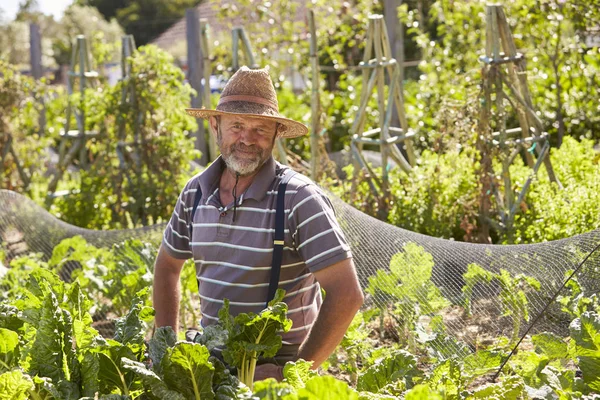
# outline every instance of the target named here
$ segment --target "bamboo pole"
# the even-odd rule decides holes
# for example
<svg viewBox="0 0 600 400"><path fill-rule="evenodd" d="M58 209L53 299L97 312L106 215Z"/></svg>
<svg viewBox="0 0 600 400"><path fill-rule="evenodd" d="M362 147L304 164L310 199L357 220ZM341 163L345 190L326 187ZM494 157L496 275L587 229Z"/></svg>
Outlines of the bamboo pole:
<svg viewBox="0 0 600 400"><path fill-rule="evenodd" d="M319 171L318 170L319 165L318 161L319 149L320 116L319 76L319 63L317 53L317 42L314 12L312 9L308 11L308 15L310 35L310 55L312 78L312 84L311 93L312 95L311 110L311 178L315 181L317 180Z"/></svg>
<svg viewBox="0 0 600 400"><path fill-rule="evenodd" d="M211 109L211 96L210 77L212 72L210 58L210 51L208 38L209 34L208 31L209 25L206 19L200 19L200 45L202 56L203 73L204 83L202 87L202 105L208 109ZM209 151L208 160L211 161L216 159L219 152L214 135L211 133L209 127L208 132Z"/></svg>

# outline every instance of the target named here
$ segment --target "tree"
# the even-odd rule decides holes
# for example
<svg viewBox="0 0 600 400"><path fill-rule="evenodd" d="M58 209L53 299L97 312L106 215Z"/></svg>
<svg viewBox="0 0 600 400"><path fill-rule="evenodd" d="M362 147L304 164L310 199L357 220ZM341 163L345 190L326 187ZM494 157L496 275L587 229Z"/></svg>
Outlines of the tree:
<svg viewBox="0 0 600 400"><path fill-rule="evenodd" d="M135 0L131 1L117 0L77 0L78 4L96 7L99 11L106 19L115 18L128 34L133 34L137 45L143 45L148 43L167 29L181 18L183 17L187 8L195 7L202 0L173 0L169 1L155 0Z"/></svg>

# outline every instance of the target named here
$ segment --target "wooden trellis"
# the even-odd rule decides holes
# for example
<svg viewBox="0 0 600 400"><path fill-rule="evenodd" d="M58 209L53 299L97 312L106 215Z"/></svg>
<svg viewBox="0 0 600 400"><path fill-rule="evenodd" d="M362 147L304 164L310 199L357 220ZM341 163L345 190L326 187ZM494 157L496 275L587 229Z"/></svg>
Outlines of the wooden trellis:
<svg viewBox="0 0 600 400"><path fill-rule="evenodd" d="M60 133L61 138L59 148L59 159L55 174L49 184L48 189L48 194L46 200L47 205L50 205L55 197L55 190L66 169L75 159L78 155L80 167L84 168L88 167L88 163L87 140L98 135L97 131L86 131L85 127L86 117L85 113L82 107L85 99L85 90L88 84L93 85L99 75L96 71L91 70L86 38L82 35L78 35L73 45L70 69L68 73L67 86L69 100L66 112L66 120L64 128ZM77 78L79 85L79 105L74 105L72 100L75 82ZM71 119L72 114L76 122L76 129L70 129ZM67 152L68 145L70 147Z"/></svg>
<svg viewBox="0 0 600 400"><path fill-rule="evenodd" d="M486 5L486 55L479 58L483 64L482 73L482 90L483 96L480 124L487 131L493 121L498 131L482 135L485 139L484 152L496 151L502 163L502 178L504 185L504 195L500 192L491 178L490 189L494 194L502 223L500 228L504 229L510 226L540 166L544 164L550 180L561 186L555 175L549 156L550 145L547 133L543 131L543 125L533 108L532 100L527 84L525 56L517 51L502 5ZM509 168L519 154L523 154L526 162L532 171L515 200ZM516 112L520 127L510 129L506 127L508 115L506 104L509 103ZM493 174L490 161L487 173ZM495 113L491 112L495 105Z"/></svg>
<svg viewBox="0 0 600 400"><path fill-rule="evenodd" d="M240 43L241 41L241 46L248 68L255 69L259 68L259 66L256 62L249 39L243 27L234 27L232 30L232 73L236 72L240 67L239 62L239 53ZM284 139L280 138L276 138L276 146L279 162L283 164L287 164L287 154Z"/></svg>
<svg viewBox="0 0 600 400"><path fill-rule="evenodd" d="M387 164L388 158L392 158L404 171L410 172L415 162L415 156L411 140L416 134L409 129L404 108L403 93L403 85L401 81L401 67L392 56L390 45L384 20L382 15L370 15L369 20L366 45L363 60L359 65L362 70L362 78L363 84L359 108L350 131L352 135L351 146L353 157L360 167L368 170L370 175L369 184L375 195L385 196L389 188ZM380 180L366 161L362 153L362 148L366 144L379 146L381 156L382 176ZM364 132L366 120L368 103L375 91L377 91L377 102L379 114L379 127ZM390 126L392 121L392 111L396 108L401 127ZM396 145L401 142L406 150L407 159Z"/></svg>
<svg viewBox="0 0 600 400"><path fill-rule="evenodd" d="M209 34L209 25L206 19L200 19L200 45L202 53L203 73L204 84L202 87L203 104L206 108L210 108L211 102L211 98L210 77L212 73L209 53L210 51L208 38ZM218 154L218 149L215 138L212 134L208 134L209 142L209 160L211 161L217 158Z"/></svg>

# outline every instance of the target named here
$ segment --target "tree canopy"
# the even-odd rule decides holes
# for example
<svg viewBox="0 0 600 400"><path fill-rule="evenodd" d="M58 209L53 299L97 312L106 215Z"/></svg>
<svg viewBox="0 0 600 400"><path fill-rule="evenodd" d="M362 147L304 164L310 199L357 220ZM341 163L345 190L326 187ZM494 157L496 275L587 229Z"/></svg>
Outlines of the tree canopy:
<svg viewBox="0 0 600 400"><path fill-rule="evenodd" d="M77 0L78 4L96 7L103 16L108 20L115 17L127 34L133 34L137 45L143 45L148 43L167 29L178 20L185 15L185 9L194 7L199 4L202 0L173 0L169 1L155 0L135 0L131 1L119 0Z"/></svg>

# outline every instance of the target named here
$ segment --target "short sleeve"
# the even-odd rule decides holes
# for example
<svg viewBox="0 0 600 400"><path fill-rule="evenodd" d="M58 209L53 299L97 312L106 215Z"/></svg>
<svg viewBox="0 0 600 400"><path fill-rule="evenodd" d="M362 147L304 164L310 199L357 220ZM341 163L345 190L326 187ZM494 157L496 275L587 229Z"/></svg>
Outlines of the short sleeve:
<svg viewBox="0 0 600 400"><path fill-rule="evenodd" d="M190 181L184 188L178 199L170 220L164 232L163 239L164 249L173 257L179 259L190 259L193 255L191 250L190 241L189 223L191 215L191 210L196 189L191 189Z"/></svg>
<svg viewBox="0 0 600 400"><path fill-rule="evenodd" d="M317 271L341 261L352 257L349 246L337 221L332 204L322 190L312 183L301 187L293 198L288 219L289 228L297 250L311 272Z"/></svg>

